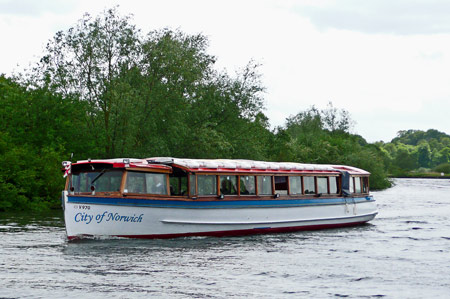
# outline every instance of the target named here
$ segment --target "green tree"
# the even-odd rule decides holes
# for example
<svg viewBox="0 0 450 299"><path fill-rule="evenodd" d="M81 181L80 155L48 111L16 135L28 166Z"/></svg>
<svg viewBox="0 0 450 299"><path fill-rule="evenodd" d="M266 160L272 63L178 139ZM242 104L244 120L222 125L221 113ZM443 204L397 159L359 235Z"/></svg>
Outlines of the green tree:
<svg viewBox="0 0 450 299"><path fill-rule="evenodd" d="M439 165L434 168L434 171L441 173L450 174L450 163L443 163Z"/></svg>
<svg viewBox="0 0 450 299"><path fill-rule="evenodd" d="M401 170L404 171L409 171L418 168L418 162L417 151L414 150L414 147L400 144L397 149L397 153L393 163L397 167Z"/></svg>
<svg viewBox="0 0 450 299"><path fill-rule="evenodd" d="M64 32L60 30L47 45L46 54L35 69L36 75L50 90L60 93L66 97L76 97L89 103L88 118L89 131L98 148L102 146L107 156L113 156L112 144L116 144L114 138L118 134L113 130L119 126L111 120L117 112L127 106L127 98L129 91L127 81L120 79L129 77L122 74L126 72L131 72L138 62L140 56L139 49L139 31L129 23L130 16L118 16L117 7L105 11L103 15L93 18L87 13L75 26Z"/></svg>
<svg viewBox="0 0 450 299"><path fill-rule="evenodd" d="M432 164L435 166L442 164L449 163L450 161L450 147L444 147L443 149L438 152L435 153L435 151L433 152L434 154L432 158Z"/></svg>
<svg viewBox="0 0 450 299"><path fill-rule="evenodd" d="M430 167L431 159L431 152L430 147L428 143L424 142L425 143L422 143L418 146L417 151L418 161L419 167L423 167L426 168Z"/></svg>
<svg viewBox="0 0 450 299"><path fill-rule="evenodd" d="M63 186L63 181L60 168L61 162L69 157L68 148L82 152L82 148L89 151L89 142L83 142L86 129L82 120L84 112L83 103L69 99L63 100L61 96L52 94L46 88L29 90L12 79L0 76L0 187L2 194L0 198L0 210L23 209L40 209L52 206L58 205L58 195Z"/></svg>
<svg viewBox="0 0 450 299"><path fill-rule="evenodd" d="M76 97L89 104L87 113L90 137L96 145L97 151L102 157L125 156L150 156L155 155L170 156L247 157L262 157L266 154L260 141L267 137L268 126L264 122L262 93L264 89L261 85L258 64L251 62L234 77L222 72L217 72L214 67L215 58L207 53L208 39L202 35L187 35L181 32L167 29L153 31L144 37L130 22L130 17L121 17L116 9L109 9L95 19L87 15L66 32L58 32L47 48L47 52L37 69L40 73L41 83L66 96Z"/></svg>
<svg viewBox="0 0 450 299"><path fill-rule="evenodd" d="M350 134L349 131L353 122L348 113L344 110L340 111L329 104L326 110L319 110L313 107L287 119L285 127L278 129L275 138L282 146L274 147L278 150L272 154L275 160L290 161L309 163L343 164L350 165L368 170L372 173L371 180L371 186L376 189L382 189L390 186L390 182L387 177L385 162L389 160L388 154L378 146L368 144L361 136Z"/></svg>
<svg viewBox="0 0 450 299"><path fill-rule="evenodd" d="M426 168L431 168L443 163L447 163L448 159L449 158L445 149L448 148L448 144L450 143L450 136L442 132L432 129L426 131L412 130L399 131L398 136L388 143L381 146L390 153L391 161L389 168L390 172L394 174L399 174L414 170L419 167Z"/></svg>
<svg viewBox="0 0 450 299"><path fill-rule="evenodd" d="M331 101L327 104L327 108L321 111L322 118L325 128L330 131L333 132L337 131L342 132L349 132L353 127L355 122L352 119L348 111L344 109L339 110L338 108L334 107Z"/></svg>

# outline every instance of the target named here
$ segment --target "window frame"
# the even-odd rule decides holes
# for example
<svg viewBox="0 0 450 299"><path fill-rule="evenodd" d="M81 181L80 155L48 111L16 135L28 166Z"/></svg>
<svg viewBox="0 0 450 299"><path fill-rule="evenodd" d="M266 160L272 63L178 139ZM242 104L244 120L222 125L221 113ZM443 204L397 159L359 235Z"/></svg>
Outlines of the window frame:
<svg viewBox="0 0 450 299"><path fill-rule="evenodd" d="M218 196L220 191L219 186L219 177L221 176L214 173L197 173L195 174L196 192L196 197L205 197ZM200 187L199 184L199 177L201 176L211 176L215 177L215 180L213 180L215 183L215 193L207 194L199 194Z"/></svg>
<svg viewBox="0 0 450 299"><path fill-rule="evenodd" d="M185 197L189 195L189 176L172 176L170 173L169 176L169 188L168 193L169 191L169 196L178 197ZM178 189L177 193L181 193L179 194L173 194L171 189L172 185L171 181L172 179L176 179L177 181ZM184 194L182 194L183 184L183 179L186 179L186 190Z"/></svg>
<svg viewBox="0 0 450 299"><path fill-rule="evenodd" d="M239 196L240 190L240 176L235 174L221 174L223 175L218 175L218 186L217 190L219 195L230 196ZM236 181L236 186L235 184L236 191L235 195L234 193L228 194L222 193L222 177L235 177ZM230 181L232 181L231 179Z"/></svg>
<svg viewBox="0 0 450 299"><path fill-rule="evenodd" d="M329 176L319 175L314 177L316 178L316 181L317 186L316 190L316 194L330 194L329 191ZM321 179L325 179L325 181L326 187L325 185L326 190L325 191L327 192L319 192L322 190L319 190L319 182Z"/></svg>
<svg viewBox="0 0 450 299"><path fill-rule="evenodd" d="M301 175L290 175L288 176L289 186L289 191L288 195L294 196L303 195L304 195L304 190L303 177L305 176ZM292 189L291 188L292 184L291 182L291 178L299 178L300 180L300 189L301 193L292 193Z"/></svg>
<svg viewBox="0 0 450 299"><path fill-rule="evenodd" d="M121 190L123 190L123 194L125 195L138 196L149 196L164 197L171 196L170 193L170 188L169 173L156 171L156 172L147 171L133 170L128 170L127 168L126 174L127 175L122 178L123 187L122 185ZM164 176L165 188L166 193L162 194L163 193L148 193L147 190L147 179L145 175L150 173L151 174L157 174L162 175ZM127 186L130 172L131 173L139 173L143 174L145 178L144 185L146 192L147 193L135 192L129 192Z"/></svg>
<svg viewBox="0 0 450 299"><path fill-rule="evenodd" d="M289 175L285 174L282 174L278 175L274 175L273 178L273 194L285 195L289 195ZM277 185L276 178L281 178L279 177L283 177L287 180L286 181L282 183L277 183L280 184L286 184L286 189L277 189ZM282 192L279 192L280 191Z"/></svg>
<svg viewBox="0 0 450 299"><path fill-rule="evenodd" d="M197 177L196 173L188 173L188 196L192 198L196 198L198 193L197 182Z"/></svg>
<svg viewBox="0 0 450 299"><path fill-rule="evenodd" d="M369 194L370 192L370 183L369 176L362 176L362 193L365 194ZM364 186L367 189L365 190L364 191Z"/></svg>
<svg viewBox="0 0 450 299"><path fill-rule="evenodd" d="M255 195L260 196L273 196L274 194L274 188L275 190L273 175L269 175L261 174L260 175L256 175L256 178L257 194ZM263 194L260 193L260 186L258 178L260 177L269 177L270 179L271 193Z"/></svg>
<svg viewBox="0 0 450 299"><path fill-rule="evenodd" d="M327 194L335 195L339 195L341 193L340 189L340 177L337 175L331 175L329 176L328 177L328 187L329 193ZM331 193L331 178L334 178L336 182L336 193Z"/></svg>
<svg viewBox="0 0 450 299"><path fill-rule="evenodd" d="M304 195L312 195L317 194L317 183L316 176L314 175L305 175L303 179L304 184L303 187ZM312 193L306 193L306 189L305 184L306 186L305 180L307 178L312 178L313 180L313 185L315 189L314 190Z"/></svg>
<svg viewBox="0 0 450 299"><path fill-rule="evenodd" d="M353 177L354 181L354 192L352 193L359 194L363 194L362 176L355 176ZM357 186L356 182L358 181L359 183L359 192L357 192Z"/></svg>
<svg viewBox="0 0 450 299"><path fill-rule="evenodd" d="M252 174L246 174L244 175L238 175L238 185L239 189L238 190L238 195L241 196L256 196L257 194L257 176ZM244 177L252 177L253 179L254 193L245 194L241 194L241 178Z"/></svg>

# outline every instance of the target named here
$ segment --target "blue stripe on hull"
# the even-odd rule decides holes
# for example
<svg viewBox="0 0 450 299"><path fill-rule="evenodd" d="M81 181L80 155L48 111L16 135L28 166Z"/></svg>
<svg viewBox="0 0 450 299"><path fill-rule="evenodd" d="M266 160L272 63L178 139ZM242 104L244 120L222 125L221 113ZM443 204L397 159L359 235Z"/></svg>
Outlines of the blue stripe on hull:
<svg viewBox="0 0 450 299"><path fill-rule="evenodd" d="M274 200L234 200L198 201L168 200L141 199L131 198L86 197L79 196L68 196L68 203L91 204L127 206L153 207L158 208L247 208L270 207L287 207L304 206L327 205L333 205L350 204L374 201L371 196L355 198L328 198L306 199Z"/></svg>

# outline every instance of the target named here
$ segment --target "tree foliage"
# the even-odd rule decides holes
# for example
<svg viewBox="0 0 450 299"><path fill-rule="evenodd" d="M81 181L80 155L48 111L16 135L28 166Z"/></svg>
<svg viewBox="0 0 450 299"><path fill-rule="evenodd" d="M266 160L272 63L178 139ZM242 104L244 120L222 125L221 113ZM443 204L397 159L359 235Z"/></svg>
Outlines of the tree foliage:
<svg viewBox="0 0 450 299"><path fill-rule="evenodd" d="M167 29L149 32L144 38L130 21L129 16L122 17L115 7L94 18L87 14L76 25L65 32L58 32L47 46L47 52L36 69L41 81L53 91L85 101L89 104L88 127L91 136L103 157L130 155L140 156L153 155L182 155L187 152L195 156L201 153L191 152L195 143L211 146L208 156L233 156L239 150L232 135L243 136L248 127L255 129L259 124L255 121L258 114L262 113L263 101L261 95L262 89L256 64L251 62L242 72L233 77L214 69L215 58L207 53L208 39L202 35L188 35Z"/></svg>
<svg viewBox="0 0 450 299"><path fill-rule="evenodd" d="M41 208L52 206L56 203L55 198L60 192L63 181L60 174L60 161L68 158L66 148L90 151L90 142L83 139L84 133L82 120L84 103L54 95L45 88L41 89L27 90L13 80L0 75L0 191L2 195L0 199L0 210L8 209Z"/></svg>
<svg viewBox="0 0 450 299"><path fill-rule="evenodd" d="M398 136L389 143L380 145L388 152L392 162L389 168L389 172L395 175L402 175L406 172L414 170L419 168L424 169L428 169L435 168L439 165L444 165L450 163L450 136L442 132L432 129L426 131L412 130L399 131Z"/></svg>
<svg viewBox="0 0 450 299"><path fill-rule="evenodd" d="M386 188L390 186L386 171L386 153L377 146L368 144L361 136L351 134L349 131L353 122L348 112L343 109L339 110L330 103L326 109L322 110L313 107L288 118L285 127L278 128L276 139L278 139L279 143L278 150L275 154L275 159L279 160L309 163L342 164L356 166L367 170L372 173L371 180L371 187L378 189Z"/></svg>

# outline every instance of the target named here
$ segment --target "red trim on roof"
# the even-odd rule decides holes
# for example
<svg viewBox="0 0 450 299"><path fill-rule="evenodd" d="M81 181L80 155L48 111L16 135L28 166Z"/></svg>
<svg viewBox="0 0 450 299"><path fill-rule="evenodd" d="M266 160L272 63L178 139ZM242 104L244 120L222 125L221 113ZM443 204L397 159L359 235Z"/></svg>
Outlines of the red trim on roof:
<svg viewBox="0 0 450 299"><path fill-rule="evenodd" d="M126 166L126 164L122 162L118 162L113 160L94 160L90 161L80 161L72 164L72 166L78 165L89 164L112 164L112 167L115 168L136 167L140 168L159 169L165 169L170 170L171 168L170 166L161 164L148 164L132 162L129 163L129 166Z"/></svg>

